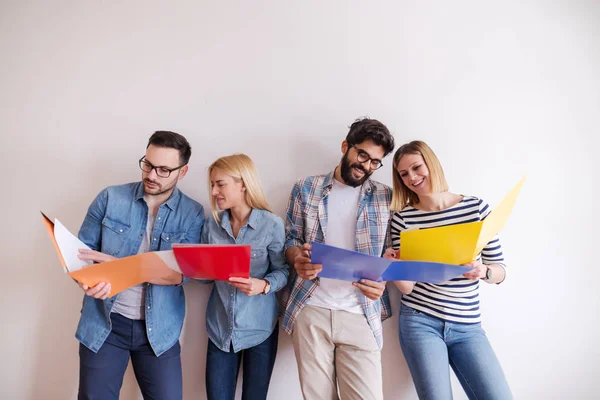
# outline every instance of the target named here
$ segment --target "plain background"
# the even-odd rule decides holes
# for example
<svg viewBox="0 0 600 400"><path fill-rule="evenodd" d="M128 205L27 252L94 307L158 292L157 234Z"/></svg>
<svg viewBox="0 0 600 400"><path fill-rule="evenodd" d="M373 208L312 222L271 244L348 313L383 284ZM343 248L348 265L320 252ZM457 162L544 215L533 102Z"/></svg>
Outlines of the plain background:
<svg viewBox="0 0 600 400"><path fill-rule="evenodd" d="M442 161L452 191L480 196L495 206L523 174L529 177L501 237L509 267L506 283L482 288L484 324L517 399L596 399L600 388L597 251L592 248L597 217L598 158L595 146L600 128L600 4L596 1L292 1L18 1L0 1L0 147L3 225L1 236L2 272L0 397L4 399L71 399L77 394L78 346L74 336L83 294L63 273L40 219L40 208L76 233L93 198L105 186L140 180L137 162L151 133L162 128L184 133L194 147L189 172L179 187L208 207L206 167L219 156L243 151L255 160L268 198L275 212L283 215L293 182L301 176L330 172L341 157L340 146L353 119L366 114L387 124L399 145L415 138L427 141ZM185 399L204 399L205 309L210 287L194 283L186 287L188 312L182 338ZM395 317L385 323L384 382L386 399L417 398L397 338L398 291L391 291ZM290 338L282 333L269 399L300 399L297 371ZM128 400L140 397L132 372L127 372L121 398ZM391 156L375 178L391 184ZM463 391L455 384L455 398L464 399Z"/></svg>

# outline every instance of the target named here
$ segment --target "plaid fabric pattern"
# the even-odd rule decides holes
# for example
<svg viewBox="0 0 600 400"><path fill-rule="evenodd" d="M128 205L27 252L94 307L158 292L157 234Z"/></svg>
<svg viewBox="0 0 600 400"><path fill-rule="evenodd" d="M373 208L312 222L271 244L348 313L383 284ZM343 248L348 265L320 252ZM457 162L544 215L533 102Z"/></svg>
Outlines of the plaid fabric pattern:
<svg viewBox="0 0 600 400"><path fill-rule="evenodd" d="M286 251L289 247L316 242L324 243L327 232L327 210L328 196L333 184L333 172L328 174L303 178L296 182L291 193L286 213ZM368 179L362 186L357 216L355 251L380 257L390 241L389 231L391 190L388 186ZM312 280L305 280L296 275L294 268L290 268L289 283L282 291L281 299L284 312L282 328L291 335L297 317L319 284L319 278ZM380 348L383 346L382 321L391 316L391 309L387 289L380 300L371 300L362 295L363 310Z"/></svg>

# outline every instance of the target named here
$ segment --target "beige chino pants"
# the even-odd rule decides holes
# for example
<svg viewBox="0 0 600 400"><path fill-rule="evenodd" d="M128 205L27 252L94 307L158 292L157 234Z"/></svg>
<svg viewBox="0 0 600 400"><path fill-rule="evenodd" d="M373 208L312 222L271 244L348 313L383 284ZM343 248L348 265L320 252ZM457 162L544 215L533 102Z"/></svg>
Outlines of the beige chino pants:
<svg viewBox="0 0 600 400"><path fill-rule="evenodd" d="M372 400L383 400L381 355L376 340L364 314L359 314L310 306L306 306L299 314L294 326L292 337L299 373L300 382L303 395L306 400Z"/></svg>

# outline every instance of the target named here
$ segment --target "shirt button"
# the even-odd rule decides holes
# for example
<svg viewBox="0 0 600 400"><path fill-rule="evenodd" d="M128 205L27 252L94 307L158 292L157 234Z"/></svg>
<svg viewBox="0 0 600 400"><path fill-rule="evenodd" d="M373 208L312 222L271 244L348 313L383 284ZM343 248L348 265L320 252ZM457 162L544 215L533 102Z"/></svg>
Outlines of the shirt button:
<svg viewBox="0 0 600 400"><path fill-rule="evenodd" d="M123 231L123 229L121 229L118 231L122 233Z"/></svg>
<svg viewBox="0 0 600 400"><path fill-rule="evenodd" d="M161 220L161 217L158 217L158 220Z"/></svg>
<svg viewBox="0 0 600 400"><path fill-rule="evenodd" d="M155 241L158 239L156 237L152 239Z"/></svg>
<svg viewBox="0 0 600 400"><path fill-rule="evenodd" d="M148 306L147 305L147 309L150 309L152 307Z"/></svg>
<svg viewBox="0 0 600 400"><path fill-rule="evenodd" d="M149 333L151 330L152 332L152 328L148 328Z"/></svg>
<svg viewBox="0 0 600 400"><path fill-rule="evenodd" d="M167 242L169 239L169 237L166 237Z"/></svg>

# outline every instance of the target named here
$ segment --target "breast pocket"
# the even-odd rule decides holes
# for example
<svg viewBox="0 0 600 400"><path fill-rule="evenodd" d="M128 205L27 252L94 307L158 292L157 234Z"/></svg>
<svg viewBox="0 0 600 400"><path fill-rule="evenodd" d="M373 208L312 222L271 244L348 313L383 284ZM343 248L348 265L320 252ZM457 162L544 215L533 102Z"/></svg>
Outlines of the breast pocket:
<svg viewBox="0 0 600 400"><path fill-rule="evenodd" d="M267 272L269 264L267 255L268 255L266 248L262 247L255 247L253 246L251 250L251 269L250 273L251 277L258 278L262 278Z"/></svg>
<svg viewBox="0 0 600 400"><path fill-rule="evenodd" d="M132 227L124 223L110 219L106 216L102 221L102 244L101 249L103 253L109 254L118 257L125 244L127 236Z"/></svg>
<svg viewBox="0 0 600 400"><path fill-rule="evenodd" d="M162 232L160 246L160 250L170 250L173 243L179 243L183 242L186 238L186 232Z"/></svg>

